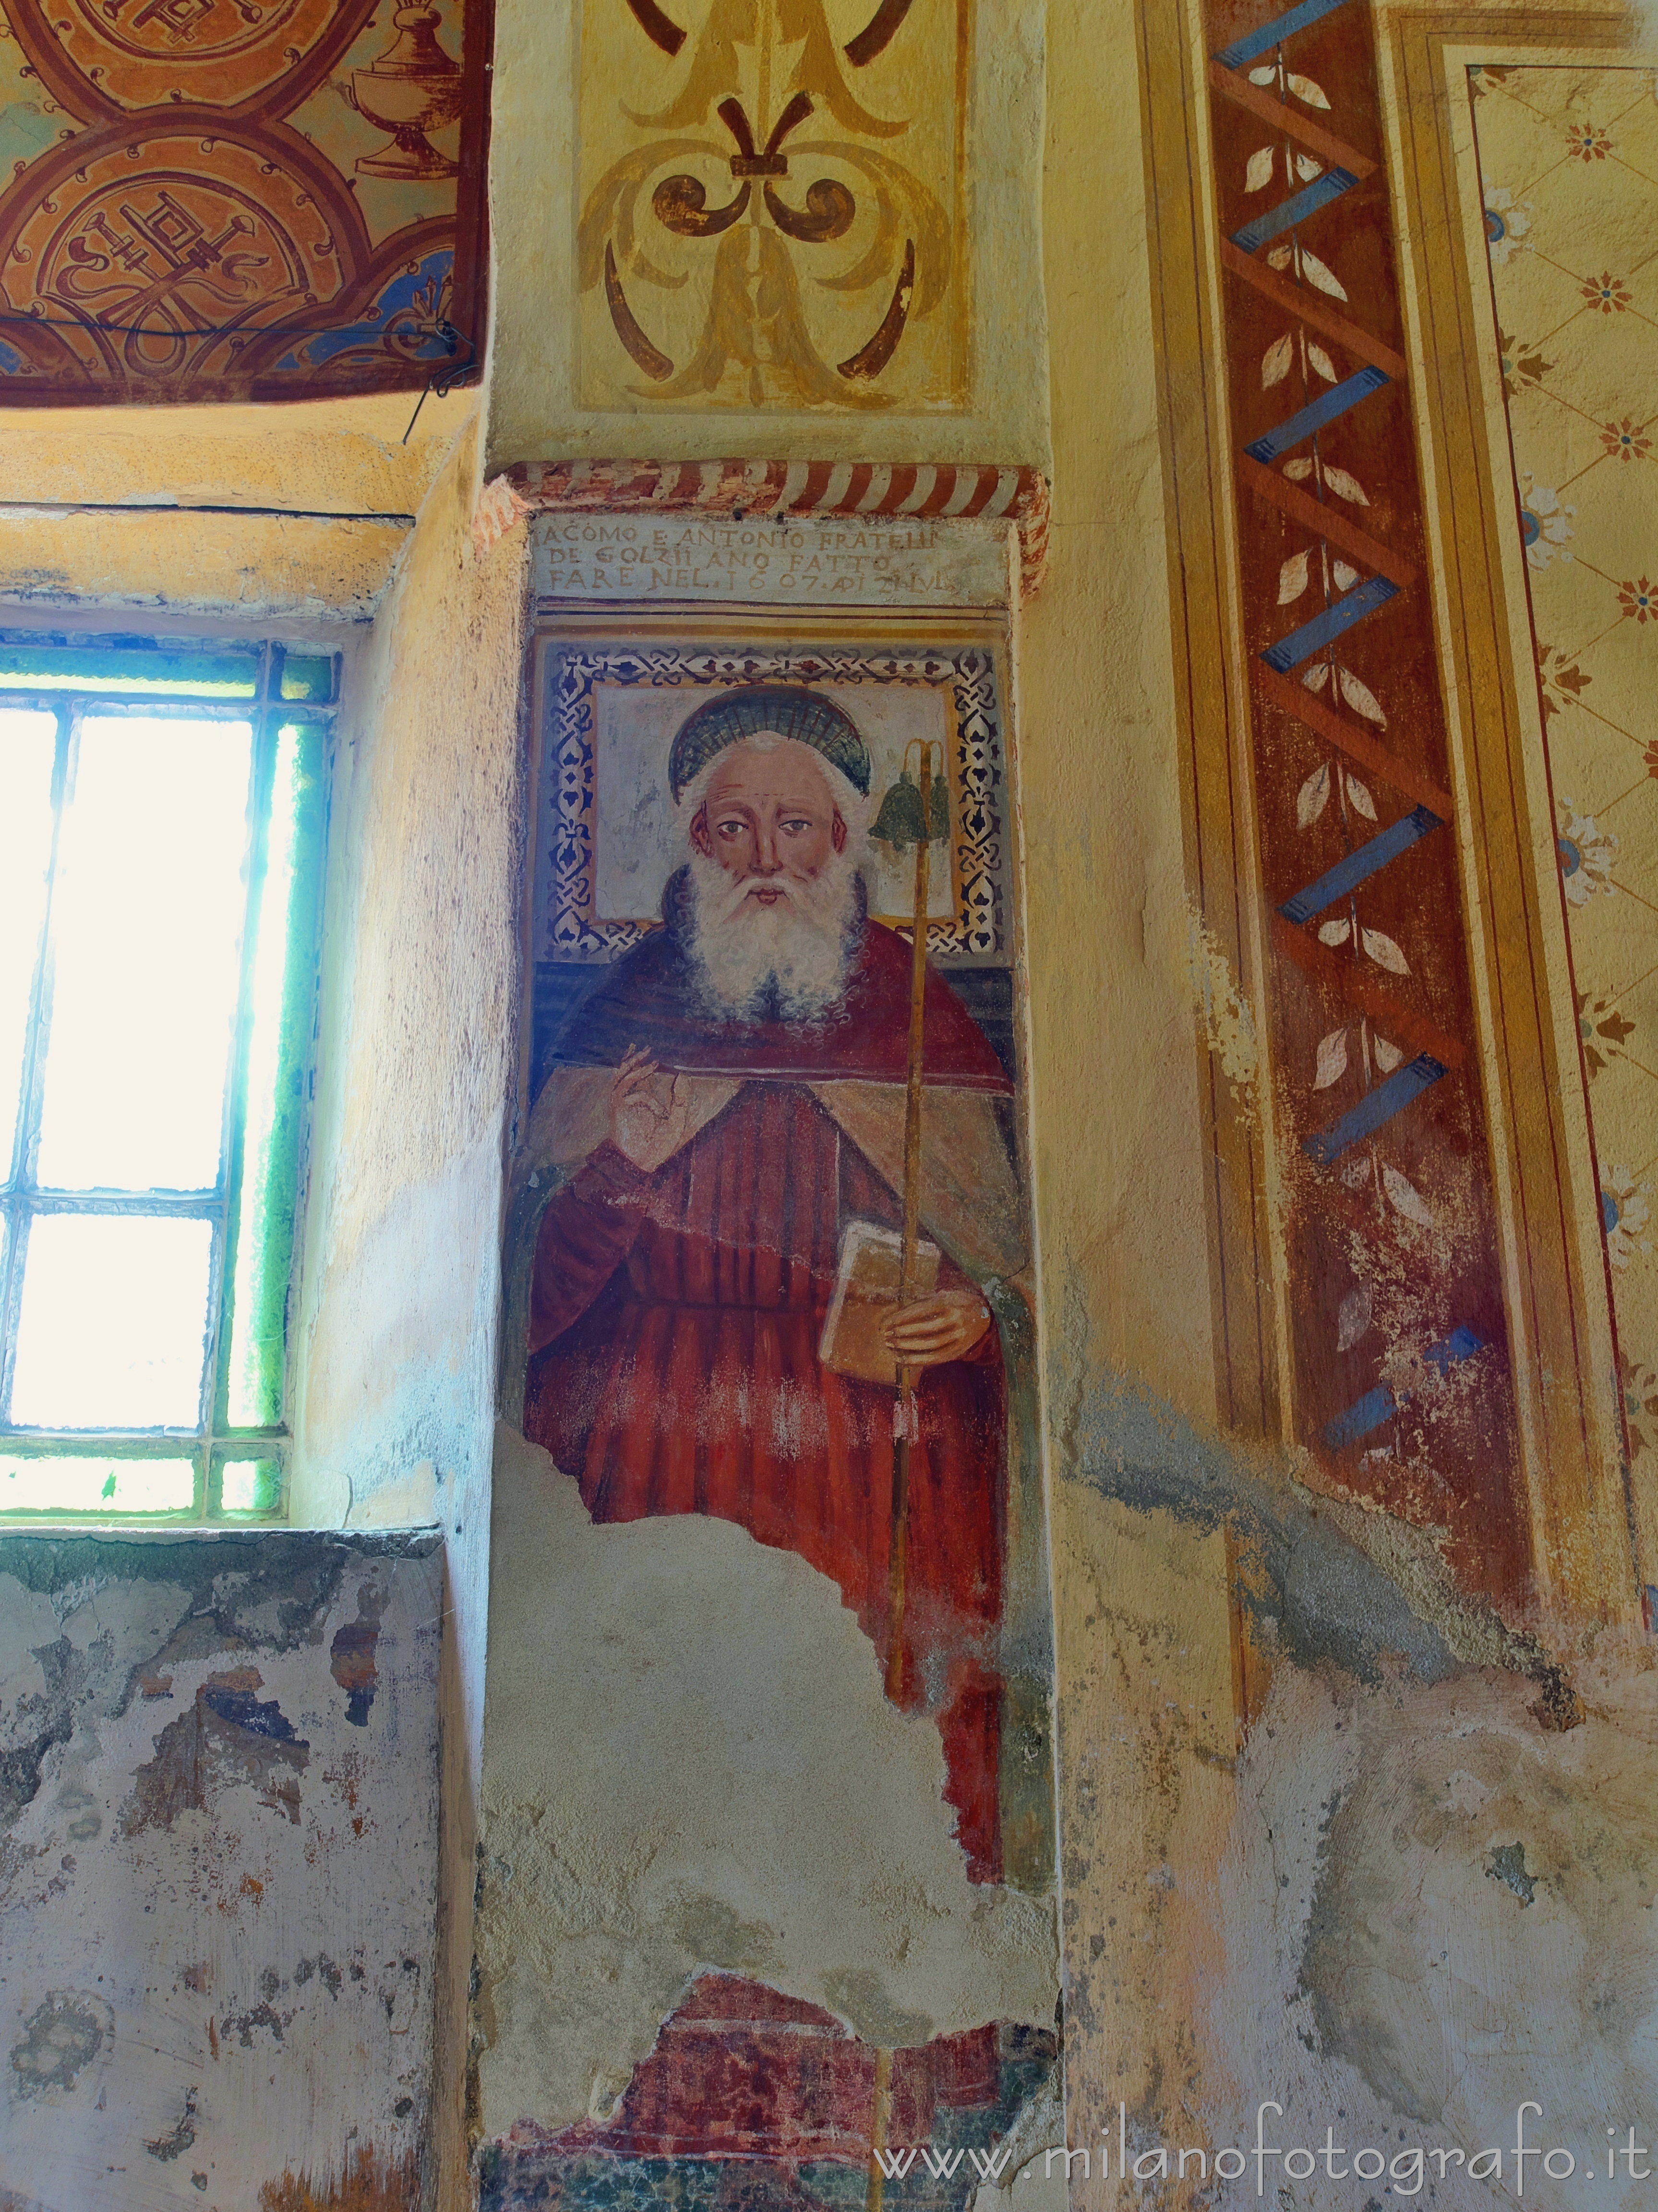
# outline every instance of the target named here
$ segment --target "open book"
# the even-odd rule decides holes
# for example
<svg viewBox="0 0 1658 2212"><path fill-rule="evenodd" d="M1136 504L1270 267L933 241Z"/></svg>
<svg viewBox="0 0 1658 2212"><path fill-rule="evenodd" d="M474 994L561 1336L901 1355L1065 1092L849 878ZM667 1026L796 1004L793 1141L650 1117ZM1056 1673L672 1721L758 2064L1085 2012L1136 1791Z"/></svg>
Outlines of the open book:
<svg viewBox="0 0 1658 2212"><path fill-rule="evenodd" d="M886 1322L901 1299L902 1239L900 1233L862 1219L849 1222L842 1237L836 1281L818 1346L822 1364L845 1376L896 1385L898 1361L882 1334ZM937 1287L941 1251L935 1243L919 1241L911 1297L929 1297Z"/></svg>

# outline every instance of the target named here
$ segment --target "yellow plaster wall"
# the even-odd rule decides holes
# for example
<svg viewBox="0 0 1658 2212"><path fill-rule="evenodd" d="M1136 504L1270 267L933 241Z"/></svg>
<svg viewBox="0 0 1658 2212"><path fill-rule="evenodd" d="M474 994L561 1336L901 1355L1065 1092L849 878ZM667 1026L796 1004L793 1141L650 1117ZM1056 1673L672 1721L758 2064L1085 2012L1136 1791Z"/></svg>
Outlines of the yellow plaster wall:
<svg viewBox="0 0 1658 2212"><path fill-rule="evenodd" d="M12 503L264 507L292 512L412 516L442 465L458 429L476 408L476 398L463 392L425 401L410 435L415 398L404 394L266 405L0 409L0 457L3 457L5 499Z"/></svg>
<svg viewBox="0 0 1658 2212"><path fill-rule="evenodd" d="M460 394L427 402L407 441L414 403L403 396L260 407L0 410L0 603L67 610L84 602L165 616L173 611L276 619L368 621L382 595L413 520L473 402Z"/></svg>
<svg viewBox="0 0 1658 2212"><path fill-rule="evenodd" d="M302 1294L293 1335L295 1520L326 1526L437 1520L445 1534L444 1825L434 2159L448 2208L466 2202L460 2138L474 1827L482 1755L502 1167L516 1066L523 775L519 705L525 605L523 538L476 556L469 531L477 482L474 438L462 434L424 504L395 580L351 675L334 767L325 948Z"/></svg>

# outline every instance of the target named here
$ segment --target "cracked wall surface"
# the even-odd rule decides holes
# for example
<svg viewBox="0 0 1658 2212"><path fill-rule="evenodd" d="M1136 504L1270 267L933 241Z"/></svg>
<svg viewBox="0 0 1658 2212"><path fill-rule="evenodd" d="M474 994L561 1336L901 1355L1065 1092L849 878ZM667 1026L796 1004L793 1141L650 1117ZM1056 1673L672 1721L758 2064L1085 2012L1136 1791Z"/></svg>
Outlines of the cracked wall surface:
<svg viewBox="0 0 1658 2212"><path fill-rule="evenodd" d="M0 2202L55 2212L301 2212L313 2203L379 2203L351 2179L388 2175L397 2212L415 2203L430 2130L438 1826L438 1692L442 1566L434 1538L259 1534L9 1534L0 1540Z"/></svg>

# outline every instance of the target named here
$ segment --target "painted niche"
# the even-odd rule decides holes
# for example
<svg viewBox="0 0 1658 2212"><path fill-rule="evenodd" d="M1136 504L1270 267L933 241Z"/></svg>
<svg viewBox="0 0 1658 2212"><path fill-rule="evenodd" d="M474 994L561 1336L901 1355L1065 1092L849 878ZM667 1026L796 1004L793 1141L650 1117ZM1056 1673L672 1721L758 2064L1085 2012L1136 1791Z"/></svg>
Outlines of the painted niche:
<svg viewBox="0 0 1658 2212"><path fill-rule="evenodd" d="M550 638L544 645L532 1109L519 1172L541 1185L529 1291L524 1423L600 1522L694 1513L730 1520L828 1576L870 1638L889 1698L938 1723L957 1834L975 1881L1042 1880L1045 1760L1029 1756L1027 1716L1045 1711L1047 1684L1008 1680L1002 1652L1041 1644L1011 1621L1008 1594L1030 1579L1010 1557L1040 1524L1025 1204L1018 1159L1008 809L997 648L955 641L754 647ZM925 915L926 960L913 957L918 892Z"/></svg>
<svg viewBox="0 0 1658 2212"><path fill-rule="evenodd" d="M964 404L969 365L964 156L969 40L968 0L598 0L584 12L580 65L580 404L619 412L664 407L939 410Z"/></svg>

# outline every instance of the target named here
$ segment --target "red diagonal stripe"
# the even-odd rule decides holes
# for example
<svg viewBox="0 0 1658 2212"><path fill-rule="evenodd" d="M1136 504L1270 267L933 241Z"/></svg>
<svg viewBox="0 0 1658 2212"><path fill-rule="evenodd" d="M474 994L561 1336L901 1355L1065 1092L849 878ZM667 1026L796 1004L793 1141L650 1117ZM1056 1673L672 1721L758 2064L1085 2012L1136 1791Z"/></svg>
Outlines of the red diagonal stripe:
<svg viewBox="0 0 1658 2212"><path fill-rule="evenodd" d="M1403 1042L1414 1053L1428 1052L1448 1068L1461 1067L1466 1059L1466 1048L1428 1019L1413 1012L1357 959L1340 957L1333 949L1320 943L1316 936L1276 915L1272 917L1274 949L1384 1028L1390 1042Z"/></svg>
<svg viewBox="0 0 1658 2212"><path fill-rule="evenodd" d="M1242 480L1256 495L1403 587L1416 581L1415 566L1346 520L1338 510L1303 492L1280 474L1262 465L1247 454L1241 454L1237 461Z"/></svg>
<svg viewBox="0 0 1658 2212"><path fill-rule="evenodd" d="M1449 793L1370 738L1357 725L1347 722L1299 683L1278 674L1257 657L1253 662L1255 681L1264 695L1393 788L1428 808L1442 820L1451 820L1455 806Z"/></svg>
<svg viewBox="0 0 1658 2212"><path fill-rule="evenodd" d="M1408 377L1407 363L1391 347L1323 304L1321 297L1308 288L1293 283L1260 260L1247 256L1227 238L1219 242L1223 266L1251 284L1284 310L1400 381Z"/></svg>
<svg viewBox="0 0 1658 2212"><path fill-rule="evenodd" d="M1208 65L1211 86L1234 103L1250 111L1270 127L1294 139L1318 155L1328 165L1342 167L1361 182L1376 173L1376 164L1261 88L1249 84L1246 77L1233 74L1212 58Z"/></svg>
<svg viewBox="0 0 1658 2212"><path fill-rule="evenodd" d="M943 464L938 466L934 484L932 491L917 511L918 517L927 518L938 514L950 498L956 488L957 472L954 465Z"/></svg>

